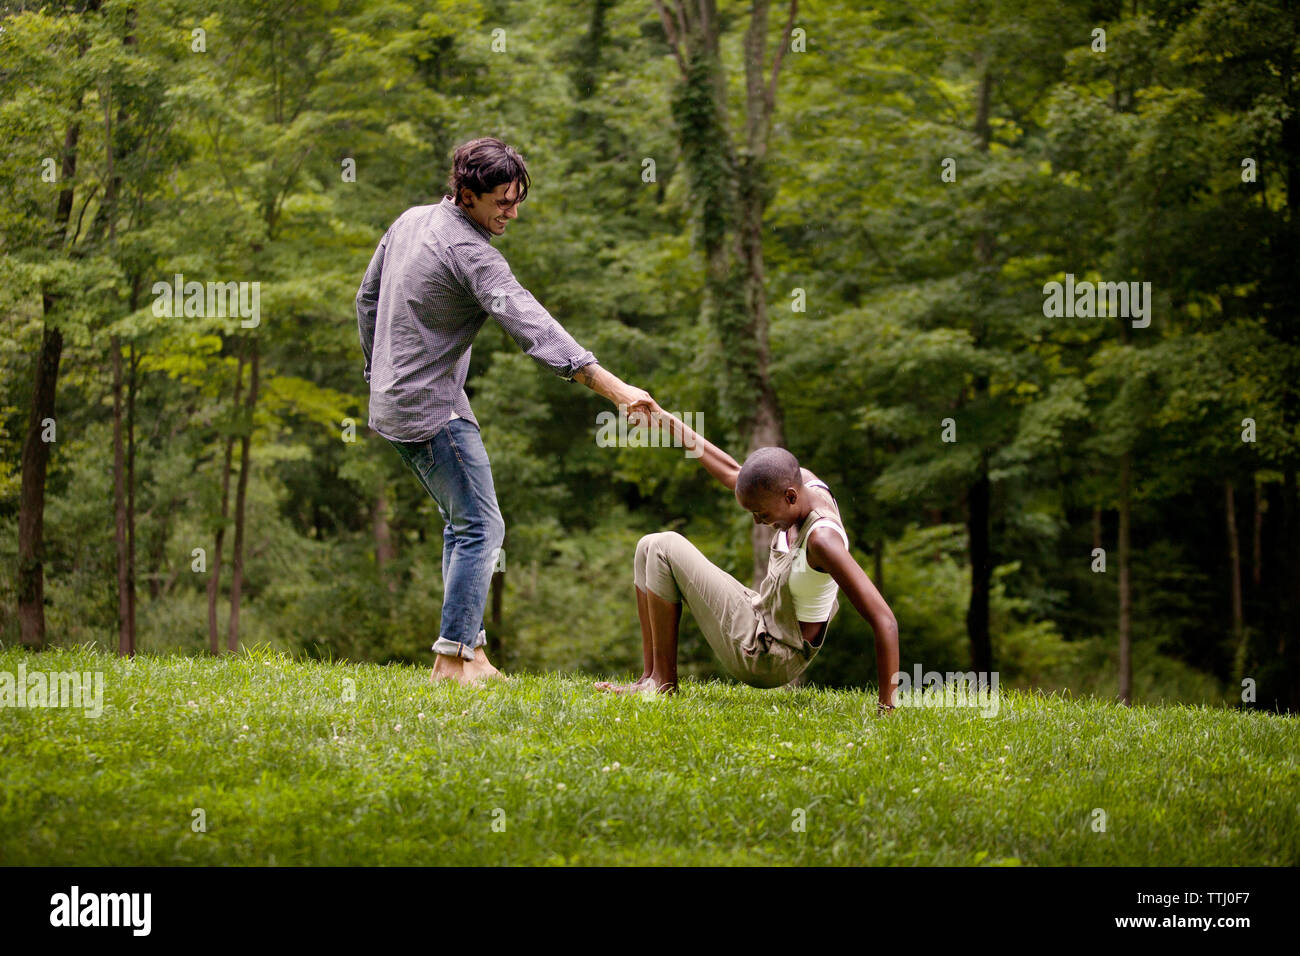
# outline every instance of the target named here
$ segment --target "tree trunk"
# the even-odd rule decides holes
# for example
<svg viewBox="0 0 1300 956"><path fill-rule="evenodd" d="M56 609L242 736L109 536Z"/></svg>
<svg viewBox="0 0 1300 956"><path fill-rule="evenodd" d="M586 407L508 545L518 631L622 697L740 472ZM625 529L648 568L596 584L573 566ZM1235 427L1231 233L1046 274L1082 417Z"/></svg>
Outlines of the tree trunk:
<svg viewBox="0 0 1300 956"><path fill-rule="evenodd" d="M1262 482L1258 474L1254 474L1252 483L1254 494L1252 576L1252 593L1257 598L1260 592L1262 577L1262 532L1264 505L1264 497L1262 493Z"/></svg>
<svg viewBox="0 0 1300 956"><path fill-rule="evenodd" d="M159 525L148 549L148 569L147 577L151 602L159 600L169 592L169 588L164 582L164 578L175 580L178 575L175 570L169 575L164 575L164 568L167 564L167 549L170 530L170 513L164 509L158 519Z"/></svg>
<svg viewBox="0 0 1300 956"><path fill-rule="evenodd" d="M254 333L251 337L250 385L240 439L241 446L240 469L235 511L235 533L232 560L231 609L228 625L228 650L232 652L237 650L240 606L243 571L243 547L247 483L251 467L250 452L254 413L258 390L259 354L257 337Z"/></svg>
<svg viewBox="0 0 1300 956"><path fill-rule="evenodd" d="M495 659L504 652L502 637L504 582L505 570L493 572L490 583L490 621L491 627L487 636L486 651L491 658ZM509 529L507 528L502 544L503 553L505 553L509 536ZM537 567L535 563L532 568L535 574Z"/></svg>
<svg viewBox="0 0 1300 956"><path fill-rule="evenodd" d="M1130 633L1131 615L1129 574L1131 459L1131 451L1125 451L1121 457L1119 515L1118 525L1119 637L1119 698L1125 705L1131 705L1132 685L1131 638Z"/></svg>
<svg viewBox="0 0 1300 956"><path fill-rule="evenodd" d="M17 595L21 642L28 647L43 648L45 643L43 519L44 515L46 475L51 445L43 439L44 421L54 419L56 386L62 347L62 333L48 323L53 297L43 296L46 312L46 323L43 330L41 351L35 364L35 381L31 411L22 453L19 529L19 551Z"/></svg>
<svg viewBox="0 0 1300 956"><path fill-rule="evenodd" d="M224 540L229 508L229 485L235 436L233 430L227 434L221 482L221 510L220 523L216 532L212 568L208 584L208 607L209 651L216 657L221 651L218 633L217 606ZM244 352L245 339L241 336L238 340L238 352L237 373L232 402L232 417L239 411L242 387L243 369L245 363Z"/></svg>
<svg viewBox="0 0 1300 956"><path fill-rule="evenodd" d="M606 15L614 0L591 0L591 11L586 33L578 43L571 76L577 103L569 124L575 139L590 141L594 135L598 153L602 158L609 158L608 126L600 120L600 112L592 112L586 104L595 96L599 83L602 51L607 36Z"/></svg>
<svg viewBox="0 0 1300 956"><path fill-rule="evenodd" d="M762 225L770 190L766 178L766 159L774 101L774 88L769 88L765 74L769 0L753 0L745 43L745 81L746 97L745 130L746 147L738 158L736 191L739 199L739 243L741 275L747 326L740 334L746 342L752 342L752 357L748 368L739 370L751 380L745 390L751 410L748 423L750 452L761 447L785 446L782 409L770 378L769 322L767 309ZM765 577L773 533L771 528L755 525L751 531L755 589ZM738 342L723 342L723 348L734 349Z"/></svg>
<svg viewBox="0 0 1300 956"><path fill-rule="evenodd" d="M133 656L135 652L134 490L134 403L136 368L133 344L128 357L130 380L128 386L125 462L123 444L121 403L122 379L120 338L112 336L110 343L113 352L114 398L114 489L115 531L118 571L119 635L118 653L124 656ZM116 169L112 115L112 78L106 78L103 99L107 177L105 197L96 213L91 233L96 232L101 215L106 221L111 242L116 249L117 204L123 179ZM134 9L128 6L125 21L127 32L123 45L133 46ZM138 306L139 276L133 276L130 297L130 313ZM128 117L124 107L118 107L118 127L126 125Z"/></svg>
<svg viewBox="0 0 1300 956"><path fill-rule="evenodd" d="M989 527L990 517L990 483L987 473L987 453L981 455L980 473L968 491L968 532L971 572L971 590L966 622L971 654L972 668L978 673L986 674L992 672L992 655L989 625L989 608L991 577L991 551Z"/></svg>
<svg viewBox="0 0 1300 956"><path fill-rule="evenodd" d="M113 380L113 469L115 532L115 545L117 569L119 634L118 653L125 657L132 653L129 623L128 591L129 583L126 532L127 520L125 494L125 457L123 432L122 393L123 382L120 339L115 335L110 338Z"/></svg>
<svg viewBox="0 0 1300 956"><path fill-rule="evenodd" d="M124 450L122 402L123 377L121 363L121 341L116 335L110 338L113 374L113 420L115 536L117 567L119 634L118 653L123 656L133 656L136 648L135 607L134 410L137 366L133 343L129 350ZM133 282L130 307L133 313L137 305L138 282Z"/></svg>
<svg viewBox="0 0 1300 956"><path fill-rule="evenodd" d="M1285 609L1279 642L1279 654L1283 669L1283 684L1276 695L1285 707L1293 712L1300 708L1300 555L1296 554L1300 546L1300 529L1297 511L1297 470L1292 464L1283 468L1282 492L1283 498L1282 532L1283 560L1282 602Z"/></svg>
<svg viewBox="0 0 1300 956"><path fill-rule="evenodd" d="M490 616L492 628L488 636L486 650L492 658L496 658L502 653L503 647L501 639L504 581L504 572L496 572L491 576L490 599Z"/></svg>
<svg viewBox="0 0 1300 956"><path fill-rule="evenodd" d="M992 569L990 500L991 496L987 449L982 449L977 474L968 491L968 540L971 572L970 595L966 623L973 670L981 674L991 674L993 665L989 619L989 607ZM974 129L977 149L987 154L991 144L990 107L993 77L982 55L979 76ZM980 228L975 235L975 259L982 279L993 269L995 256L992 236L988 229ZM977 374L974 384L974 400L978 404L987 398L989 386L988 375ZM977 318L974 338L977 348L984 342L983 318Z"/></svg>
<svg viewBox="0 0 1300 956"><path fill-rule="evenodd" d="M390 593L397 593L397 581L391 576L390 565L395 557L395 550L393 545L388 517L388 505L386 484L381 480L372 509L372 525L375 542L375 549L377 573L380 583L386 586Z"/></svg>
<svg viewBox="0 0 1300 956"><path fill-rule="evenodd" d="M1232 635L1235 652L1234 657L1234 680L1238 685L1244 675L1244 669L1246 652L1243 615L1241 566L1233 484L1230 479L1225 479L1224 485L1225 495L1225 511L1230 571L1230 580L1232 611Z"/></svg>
<svg viewBox="0 0 1300 956"><path fill-rule="evenodd" d="M40 648L45 645L43 528L46 476L50 453L49 443L43 440L44 421L54 419L57 382L62 346L62 332L50 322L59 296L47 288L42 293L44 323L40 353L35 363L32 406L22 452L19 515L19 534L17 604L21 642L26 646ZM59 194L50 247L59 250L64 242L73 205L79 124L73 123L66 132L61 164L61 181L64 185ZM79 95L74 104L74 116L81 109L81 99Z"/></svg>
<svg viewBox="0 0 1300 956"><path fill-rule="evenodd" d="M1283 461L1281 533L1282 561L1281 597L1283 624L1279 634L1283 679L1275 698L1292 713L1300 709L1300 523L1297 519L1297 456L1293 451ZM1284 225L1273 264L1280 274L1275 322L1284 340L1294 348L1300 341L1300 273L1294 265L1300 260L1300 111L1296 110L1296 96L1292 93L1288 113L1281 123L1281 155L1287 158ZM1284 425L1294 430L1300 422L1300 371L1293 362L1282 397ZM1294 57L1288 57L1281 67L1286 89L1297 90L1297 75Z"/></svg>
<svg viewBox="0 0 1300 956"><path fill-rule="evenodd" d="M138 364L133 343L128 352L127 414L126 520L127 536L126 584L127 602L127 628L129 640L128 653L133 656L136 650L136 614L135 509L135 444L134 440L135 402ZM132 303L132 313L137 305L133 292Z"/></svg>
<svg viewBox="0 0 1300 956"><path fill-rule="evenodd" d="M661 0L655 1L666 36L681 69L681 82L673 96L673 111L694 207L697 211L696 230L705 265L705 285L700 318L714 330L723 367L719 394L723 421L748 448L784 445L782 413L768 373L768 325L761 225L769 193L763 172L781 60L793 22L795 3L791 4L790 19L772 65L770 80L765 76L769 0L752 0L745 42L745 148L739 156L729 131L726 81L720 54L720 21L715 0L677 1L670 13ZM766 575L772 528L755 524L750 530L755 587Z"/></svg>
<svg viewBox="0 0 1300 956"><path fill-rule="evenodd" d="M148 582L150 601L155 602L160 598L162 591L162 585L160 579L162 575L162 566L166 557L165 553L167 529L167 519L165 511L159 518L161 526L148 552L148 570L146 576Z"/></svg>

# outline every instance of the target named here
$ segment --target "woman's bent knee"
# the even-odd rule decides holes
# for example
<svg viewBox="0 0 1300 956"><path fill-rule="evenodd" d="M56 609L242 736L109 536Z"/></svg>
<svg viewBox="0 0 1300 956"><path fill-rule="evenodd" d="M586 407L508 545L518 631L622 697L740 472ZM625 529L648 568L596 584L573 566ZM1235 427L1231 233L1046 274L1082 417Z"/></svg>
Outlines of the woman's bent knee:
<svg viewBox="0 0 1300 956"><path fill-rule="evenodd" d="M639 553L653 548L658 549L664 548L667 544L669 539L673 537L681 537L677 532L669 531L664 531L645 534L639 540L637 544L637 552Z"/></svg>

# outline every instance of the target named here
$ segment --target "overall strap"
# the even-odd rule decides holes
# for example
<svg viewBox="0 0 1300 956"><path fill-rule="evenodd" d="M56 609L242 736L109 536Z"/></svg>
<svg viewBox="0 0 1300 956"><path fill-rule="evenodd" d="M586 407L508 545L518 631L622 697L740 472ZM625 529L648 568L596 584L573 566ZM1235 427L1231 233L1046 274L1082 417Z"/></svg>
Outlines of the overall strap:
<svg viewBox="0 0 1300 956"><path fill-rule="evenodd" d="M805 546L814 524L822 518L828 518L843 530L842 522L836 514L830 511L819 508L812 508L806 517L797 540L791 551Z"/></svg>

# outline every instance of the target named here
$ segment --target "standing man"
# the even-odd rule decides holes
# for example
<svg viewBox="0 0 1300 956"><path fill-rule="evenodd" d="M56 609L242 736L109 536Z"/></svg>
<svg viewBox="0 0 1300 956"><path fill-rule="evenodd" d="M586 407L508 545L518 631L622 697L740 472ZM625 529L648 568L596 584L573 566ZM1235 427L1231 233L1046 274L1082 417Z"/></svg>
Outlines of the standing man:
<svg viewBox="0 0 1300 956"><path fill-rule="evenodd" d="M375 251L356 297L360 341L365 357L364 377L370 386L369 427L390 442L436 502L444 523L443 575L444 595L432 680L452 679L464 684L502 676L486 657L483 621L491 577L505 535L488 458L464 388L472 342L489 316L497 321L529 356L566 381L577 380L616 404L648 413L650 396L603 369L517 280L490 238L502 235L529 190L530 178L521 155L496 138L478 138L456 147L449 183L450 193L437 204L411 207L391 225Z"/></svg>

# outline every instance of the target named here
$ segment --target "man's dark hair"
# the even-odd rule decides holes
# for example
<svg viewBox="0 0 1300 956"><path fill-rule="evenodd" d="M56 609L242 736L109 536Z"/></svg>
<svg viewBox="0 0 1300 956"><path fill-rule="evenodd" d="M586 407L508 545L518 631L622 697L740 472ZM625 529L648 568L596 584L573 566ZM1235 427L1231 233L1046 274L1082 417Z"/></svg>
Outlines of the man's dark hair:
<svg viewBox="0 0 1300 956"><path fill-rule="evenodd" d="M502 184L519 183L518 201L522 202L526 196L531 182L523 157L517 151L500 140L492 137L482 137L464 143L455 148L448 185L455 203L460 204L462 188L468 188L477 195L491 192Z"/></svg>
<svg viewBox="0 0 1300 956"><path fill-rule="evenodd" d="M737 476L736 492L739 497L764 499L773 495L779 495L788 487L800 488L802 484L801 469L796 457L783 447L770 446L757 449L747 457Z"/></svg>

